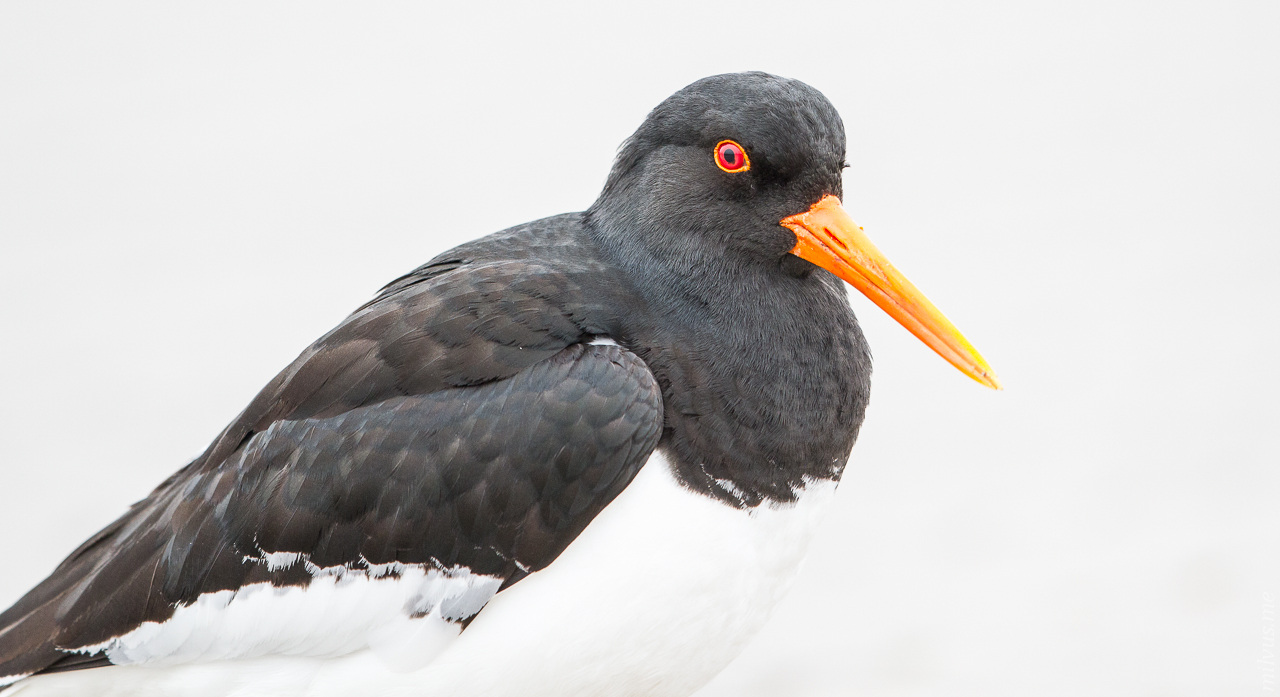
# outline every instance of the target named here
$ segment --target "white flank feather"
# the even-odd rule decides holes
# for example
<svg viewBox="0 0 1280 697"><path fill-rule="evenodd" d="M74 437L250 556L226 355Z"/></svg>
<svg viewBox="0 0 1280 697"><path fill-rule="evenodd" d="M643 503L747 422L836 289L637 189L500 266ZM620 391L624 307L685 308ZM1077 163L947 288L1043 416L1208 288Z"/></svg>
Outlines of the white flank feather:
<svg viewBox="0 0 1280 697"><path fill-rule="evenodd" d="M810 482L797 503L740 510L678 486L663 456L655 454L628 488L550 565L496 596L461 635L443 617L482 605L498 588L500 580L459 570L435 575L421 569L375 569L319 576L305 589L259 589L226 603L221 595L184 609L145 636L141 628L108 647L109 656L146 663L34 677L17 685L31 688L20 697L347 697L358 694L434 697L688 696L708 681L738 654L788 588L836 487L833 481ZM431 614L419 620L409 619L420 592L433 599ZM234 657L239 659L172 665L178 661Z"/></svg>

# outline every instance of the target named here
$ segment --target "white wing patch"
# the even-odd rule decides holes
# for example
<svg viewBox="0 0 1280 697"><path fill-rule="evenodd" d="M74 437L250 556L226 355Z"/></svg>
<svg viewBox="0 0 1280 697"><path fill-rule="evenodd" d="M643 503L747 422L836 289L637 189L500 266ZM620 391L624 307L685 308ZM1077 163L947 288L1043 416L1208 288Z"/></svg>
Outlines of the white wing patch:
<svg viewBox="0 0 1280 697"><path fill-rule="evenodd" d="M260 582L237 589L203 594L192 603L178 608L165 622L146 622L125 634L94 645L78 647L68 652L92 654L102 650L113 664L163 665L275 655L330 657L370 648L394 670L411 670L428 663L460 633L458 621L476 614L497 592L503 580L499 577L473 573L464 566L442 569L426 565L364 564L360 567L317 567L302 554L272 553L253 559L276 571L303 562L314 577L308 585L279 587Z"/></svg>
<svg viewBox="0 0 1280 697"><path fill-rule="evenodd" d="M261 557L256 558L252 557L245 557L244 561L249 562L258 562L265 563L269 571L277 571L289 568L300 560L302 556L300 553L282 552L273 552L271 553L263 553Z"/></svg>
<svg viewBox="0 0 1280 697"><path fill-rule="evenodd" d="M4 676L0 676L0 688L13 684L31 675L29 674L23 674Z"/></svg>

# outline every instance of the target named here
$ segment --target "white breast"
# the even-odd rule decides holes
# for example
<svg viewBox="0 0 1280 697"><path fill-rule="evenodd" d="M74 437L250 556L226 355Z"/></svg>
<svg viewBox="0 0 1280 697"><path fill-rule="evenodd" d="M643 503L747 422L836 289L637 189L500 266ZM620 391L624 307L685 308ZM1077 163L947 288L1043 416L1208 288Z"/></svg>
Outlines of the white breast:
<svg viewBox="0 0 1280 697"><path fill-rule="evenodd" d="M412 635L418 625L391 624L379 634L384 645L335 657L272 657L168 667L124 666L39 677L20 683L23 697L47 695L257 695L339 697L361 694L467 697L594 695L654 697L688 695L703 685L740 652L790 584L836 485L832 482L813 482L794 504L735 509L679 486L662 456L656 453L624 492L604 510L552 565L497 595L461 635L443 643ZM424 667L419 659L427 651L438 654ZM408 651L385 645L403 642ZM322 611L340 615L341 607Z"/></svg>

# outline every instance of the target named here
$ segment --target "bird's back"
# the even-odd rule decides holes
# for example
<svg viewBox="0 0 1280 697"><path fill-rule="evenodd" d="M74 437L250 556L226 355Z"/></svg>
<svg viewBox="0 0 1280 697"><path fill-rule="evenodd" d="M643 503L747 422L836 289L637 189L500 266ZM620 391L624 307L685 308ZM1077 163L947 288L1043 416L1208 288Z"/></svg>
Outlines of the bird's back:
<svg viewBox="0 0 1280 697"><path fill-rule="evenodd" d="M395 282L308 349L267 386L203 454L77 550L44 581L0 616L0 675L8 678L125 664L177 664L275 655L331 657L365 650L380 637L434 620L444 639L457 634L495 594L549 564L630 481L655 446L661 427L661 399L652 375L640 359L616 346L588 346L591 337L608 332L609 315L599 312L600 294L585 294L580 284L597 269L572 214L532 223L457 248Z"/></svg>

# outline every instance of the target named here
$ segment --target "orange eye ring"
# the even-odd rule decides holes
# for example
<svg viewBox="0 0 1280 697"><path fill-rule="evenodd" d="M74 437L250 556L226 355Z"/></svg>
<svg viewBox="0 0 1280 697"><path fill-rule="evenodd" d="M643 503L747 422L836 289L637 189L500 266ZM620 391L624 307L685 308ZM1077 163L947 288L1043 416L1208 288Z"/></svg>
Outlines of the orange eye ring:
<svg viewBox="0 0 1280 697"><path fill-rule="evenodd" d="M716 165L725 172L733 174L744 172L750 170L750 161L744 148L735 141L726 139L717 143L713 152Z"/></svg>

